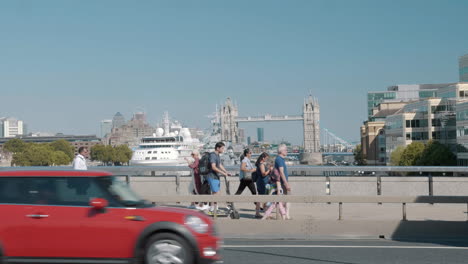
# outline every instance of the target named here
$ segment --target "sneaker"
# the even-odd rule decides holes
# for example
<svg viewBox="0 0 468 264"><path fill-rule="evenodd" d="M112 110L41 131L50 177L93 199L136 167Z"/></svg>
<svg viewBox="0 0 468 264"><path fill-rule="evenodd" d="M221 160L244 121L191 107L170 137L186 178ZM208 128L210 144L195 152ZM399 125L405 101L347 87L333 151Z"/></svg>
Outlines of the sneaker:
<svg viewBox="0 0 468 264"><path fill-rule="evenodd" d="M207 210L211 207L207 204L201 206L198 206L196 209L203 211Z"/></svg>

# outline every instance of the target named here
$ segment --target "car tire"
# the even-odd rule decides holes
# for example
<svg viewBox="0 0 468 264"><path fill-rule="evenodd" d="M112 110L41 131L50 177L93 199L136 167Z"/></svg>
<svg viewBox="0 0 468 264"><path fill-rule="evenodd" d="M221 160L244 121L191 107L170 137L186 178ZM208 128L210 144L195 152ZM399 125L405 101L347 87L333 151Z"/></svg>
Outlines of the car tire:
<svg viewBox="0 0 468 264"><path fill-rule="evenodd" d="M195 255L194 251L187 242L187 241L180 236L172 233L159 233L150 237L145 247L144 258L144 264L194 264Z"/></svg>

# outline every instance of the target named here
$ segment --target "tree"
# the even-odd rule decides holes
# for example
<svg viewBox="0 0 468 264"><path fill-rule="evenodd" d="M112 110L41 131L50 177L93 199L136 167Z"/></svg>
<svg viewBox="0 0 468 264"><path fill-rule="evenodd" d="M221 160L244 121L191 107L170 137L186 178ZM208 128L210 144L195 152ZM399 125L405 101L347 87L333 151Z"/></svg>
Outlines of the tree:
<svg viewBox="0 0 468 264"><path fill-rule="evenodd" d="M101 145L96 145L91 148L91 159L94 160L101 161L103 164L108 165L113 162L114 151L112 146L108 145L107 146Z"/></svg>
<svg viewBox="0 0 468 264"><path fill-rule="evenodd" d="M359 165L366 165L366 159L365 161L364 157L361 144L358 144L354 150L353 152L355 161Z"/></svg>
<svg viewBox="0 0 468 264"><path fill-rule="evenodd" d="M121 146L117 146L114 148L113 157L113 161L115 165L120 165L125 164L129 162L132 156L132 152L130 148L126 145L119 145Z"/></svg>
<svg viewBox="0 0 468 264"><path fill-rule="evenodd" d="M130 148L126 145L121 145L114 147L107 145L108 146L100 145L96 145L91 148L91 160L96 161L100 161L106 165L122 165L128 163L132 156L132 152Z"/></svg>
<svg viewBox="0 0 468 264"><path fill-rule="evenodd" d="M3 149L4 149L9 152L14 153L16 153L24 151L28 144L29 143L27 143L20 139L15 138L10 140L9 140L4 144Z"/></svg>
<svg viewBox="0 0 468 264"><path fill-rule="evenodd" d="M63 139L55 141L49 144L55 151L61 151L69 157L69 160L67 164L71 162L73 160L74 156L75 149L74 148L69 142Z"/></svg>
<svg viewBox="0 0 468 264"><path fill-rule="evenodd" d="M399 165L402 166L412 166L416 165L418 161L422 156L422 154L425 148L424 144L420 142L413 142L404 149L401 155L401 157L399 161Z"/></svg>
<svg viewBox="0 0 468 264"><path fill-rule="evenodd" d="M13 156L12 164L19 166L50 166L54 164L52 157L54 152L52 148L48 145L44 144L28 143L24 151L20 152L16 152Z"/></svg>
<svg viewBox="0 0 468 264"><path fill-rule="evenodd" d="M69 156L62 151L52 151L51 153L51 157L52 165L57 165L55 166L62 165L66 165L70 164L71 160Z"/></svg>
<svg viewBox="0 0 468 264"><path fill-rule="evenodd" d="M392 152L390 158L390 164L393 166L399 166L402 156L403 152L405 149L405 147L403 146L399 146L393 151Z"/></svg>
<svg viewBox="0 0 468 264"><path fill-rule="evenodd" d="M444 145L437 141L429 141L425 147L420 158L415 165L424 166L456 166L457 162L456 156L452 153L448 147Z"/></svg>

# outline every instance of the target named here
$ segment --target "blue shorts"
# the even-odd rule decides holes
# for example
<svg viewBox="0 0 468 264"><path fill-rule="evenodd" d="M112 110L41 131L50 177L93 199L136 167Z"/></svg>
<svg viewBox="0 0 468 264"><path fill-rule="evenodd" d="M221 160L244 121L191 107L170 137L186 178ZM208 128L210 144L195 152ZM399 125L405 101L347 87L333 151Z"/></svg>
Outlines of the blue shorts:
<svg viewBox="0 0 468 264"><path fill-rule="evenodd" d="M207 180L210 186L211 192L212 192L216 193L220 191L220 181L219 179L215 179L211 177L207 177Z"/></svg>

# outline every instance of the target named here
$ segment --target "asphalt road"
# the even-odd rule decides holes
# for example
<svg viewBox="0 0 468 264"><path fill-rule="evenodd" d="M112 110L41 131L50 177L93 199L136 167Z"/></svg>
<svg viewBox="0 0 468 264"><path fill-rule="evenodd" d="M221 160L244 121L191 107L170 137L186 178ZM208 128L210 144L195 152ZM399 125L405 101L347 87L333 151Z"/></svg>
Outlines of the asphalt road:
<svg viewBox="0 0 468 264"><path fill-rule="evenodd" d="M416 242L381 240L325 240L321 241L317 240L312 241L296 240L268 240L234 239L225 239L224 244L223 255L225 264L232 264L236 263L249 264L281 264L285 263L296 264L370 264L410 263L412 264L445 263L468 263L468 240L465 242L444 241L430 242Z"/></svg>

